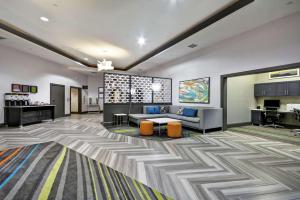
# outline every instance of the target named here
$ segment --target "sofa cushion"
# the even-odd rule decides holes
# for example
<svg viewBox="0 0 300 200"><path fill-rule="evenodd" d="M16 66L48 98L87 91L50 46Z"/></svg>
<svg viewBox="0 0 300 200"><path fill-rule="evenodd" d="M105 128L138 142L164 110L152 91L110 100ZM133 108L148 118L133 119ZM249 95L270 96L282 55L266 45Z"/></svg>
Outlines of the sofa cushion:
<svg viewBox="0 0 300 200"><path fill-rule="evenodd" d="M152 107L147 107L146 110L146 114L154 114L155 112L155 108L151 106Z"/></svg>
<svg viewBox="0 0 300 200"><path fill-rule="evenodd" d="M165 114L130 114L129 117L132 118L137 119L141 119L156 118L167 117L167 115Z"/></svg>
<svg viewBox="0 0 300 200"><path fill-rule="evenodd" d="M179 119L186 121L195 123L199 123L200 122L200 118L198 117L192 117L180 116L181 118Z"/></svg>
<svg viewBox="0 0 300 200"><path fill-rule="evenodd" d="M171 105L169 108L169 113L174 114L176 114L179 108L179 106L177 106Z"/></svg>
<svg viewBox="0 0 300 200"><path fill-rule="evenodd" d="M200 122L200 118L198 117L188 117L180 115L174 114L168 114L169 119L170 118L186 121L196 123Z"/></svg>
<svg viewBox="0 0 300 200"><path fill-rule="evenodd" d="M160 114L160 107L158 106L150 106L146 108L146 110L147 114Z"/></svg>
<svg viewBox="0 0 300 200"><path fill-rule="evenodd" d="M160 114L160 106L154 106L155 113L153 114Z"/></svg>
<svg viewBox="0 0 300 200"><path fill-rule="evenodd" d="M179 108L176 114L178 115L182 115L183 113L183 107L179 107Z"/></svg>
<svg viewBox="0 0 300 200"><path fill-rule="evenodd" d="M198 110L197 109L189 108L184 108L183 110L183 114L181 115L188 117L196 117L197 115Z"/></svg>
<svg viewBox="0 0 300 200"><path fill-rule="evenodd" d="M180 119L181 116L176 114L168 114L168 117L174 119Z"/></svg>
<svg viewBox="0 0 300 200"><path fill-rule="evenodd" d="M169 106L165 106L164 105L160 106L160 113L169 113Z"/></svg>

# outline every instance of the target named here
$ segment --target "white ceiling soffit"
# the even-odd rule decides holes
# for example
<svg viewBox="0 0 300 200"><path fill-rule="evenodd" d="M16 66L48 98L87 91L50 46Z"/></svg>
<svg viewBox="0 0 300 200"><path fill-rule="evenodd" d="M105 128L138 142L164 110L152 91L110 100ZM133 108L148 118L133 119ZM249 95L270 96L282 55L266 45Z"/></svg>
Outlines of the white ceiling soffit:
<svg viewBox="0 0 300 200"><path fill-rule="evenodd" d="M0 46L3 46L8 47L22 51L26 53L34 55L42 58L62 65L62 67L70 67L71 69L75 69L83 71L88 71L93 70L93 68L85 67L74 62L74 61L53 52L40 46L12 34L0 29L0 37L4 37L6 39L0 40Z"/></svg>
<svg viewBox="0 0 300 200"><path fill-rule="evenodd" d="M236 0L154 0L134 0L128 1L106 0L66 0L62 1L56 0L47 1L35 0L26 1L14 0L0 0L0 19L1 19L69 53L81 59L88 58L89 63L96 64L96 59L105 58L113 61L114 65L120 68L124 68L167 41L181 33L200 21L205 19L217 11L235 2ZM146 44L142 47L137 44L137 39L142 35L146 40ZM39 17L46 17L50 20L46 22L41 21Z"/></svg>
<svg viewBox="0 0 300 200"><path fill-rule="evenodd" d="M170 48L142 63L130 70L131 71L145 71L149 70L154 67L162 65L171 61L213 45L226 39L258 27L263 25L274 20L287 16L300 11L300 1L298 0L290 1L292 0L255 0L254 2L217 22L216 23L201 31L178 43ZM197 47L193 48L187 47L191 44L197 44Z"/></svg>

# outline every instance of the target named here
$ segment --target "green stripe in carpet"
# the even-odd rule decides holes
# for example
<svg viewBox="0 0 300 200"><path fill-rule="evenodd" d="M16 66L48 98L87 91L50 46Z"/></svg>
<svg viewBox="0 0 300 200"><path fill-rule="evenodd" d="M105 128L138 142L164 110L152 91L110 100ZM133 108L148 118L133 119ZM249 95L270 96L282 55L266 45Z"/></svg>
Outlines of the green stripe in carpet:
<svg viewBox="0 0 300 200"><path fill-rule="evenodd" d="M136 129L117 129L119 130L114 130L114 133L127 133L136 132Z"/></svg>
<svg viewBox="0 0 300 200"><path fill-rule="evenodd" d="M2 177L0 181L0 199L37 199L38 196L41 199L116 199L143 199L147 196L147 199L167 199L168 197L145 185L132 179L113 169L61 145L57 143L50 142L0 152L0 177ZM18 164L15 163L16 158L18 158Z"/></svg>

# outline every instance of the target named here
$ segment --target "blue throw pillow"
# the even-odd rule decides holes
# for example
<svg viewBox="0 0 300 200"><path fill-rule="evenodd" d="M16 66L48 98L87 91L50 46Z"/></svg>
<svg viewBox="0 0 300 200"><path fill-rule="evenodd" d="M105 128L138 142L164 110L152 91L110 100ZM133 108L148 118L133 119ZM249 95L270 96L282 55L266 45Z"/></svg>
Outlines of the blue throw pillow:
<svg viewBox="0 0 300 200"><path fill-rule="evenodd" d="M184 108L183 111L183 115L182 113L183 116L192 117L196 117L197 115L198 110L196 109L188 108Z"/></svg>
<svg viewBox="0 0 300 200"><path fill-rule="evenodd" d="M146 109L146 113L149 114L154 114L155 112L155 111L154 107L150 106L152 107L147 107Z"/></svg>
<svg viewBox="0 0 300 200"><path fill-rule="evenodd" d="M155 113L153 114L160 114L160 106L154 106L154 109Z"/></svg>
<svg viewBox="0 0 300 200"><path fill-rule="evenodd" d="M149 108L148 106L146 110L147 114L160 114L160 107L158 106L149 106Z"/></svg>

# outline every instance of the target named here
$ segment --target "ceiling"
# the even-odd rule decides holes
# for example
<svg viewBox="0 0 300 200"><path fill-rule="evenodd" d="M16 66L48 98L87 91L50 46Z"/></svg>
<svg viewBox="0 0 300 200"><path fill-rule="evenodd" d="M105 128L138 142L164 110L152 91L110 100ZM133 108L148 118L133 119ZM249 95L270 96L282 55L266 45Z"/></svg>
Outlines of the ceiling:
<svg viewBox="0 0 300 200"><path fill-rule="evenodd" d="M1 19L40 39L57 47L79 58L89 58L89 62L96 64L96 59L105 58L113 61L114 65L119 68L124 68L163 43L189 28L201 20L233 2L235 0L132 0L128 1L120 0L66 0L62 1L58 0L0 0L1 9L0 14ZM137 43L137 39L141 36L145 37L147 45L140 47ZM47 17L50 22L44 22L39 19L43 16Z"/></svg>
<svg viewBox="0 0 300 200"><path fill-rule="evenodd" d="M24 31L82 60L88 57L88 63L95 65L97 59L105 58L113 61L113 65L121 69L125 69L129 65L176 36L209 17L213 14L234 2L233 0L127 0L66 0L62 1L56 0L28 0L24 1L14 0L0 0L0 19L19 28ZM132 71L147 70L152 67L158 66L182 56L212 45L225 39L257 27L300 10L300 1L294 0L256 0L256 1L180 42L159 54L133 68ZM72 60L11 34L1 30L0 35L8 40L0 40L0 45L6 45L47 59L69 67L71 69L79 70L90 73L97 70L77 64ZM143 35L146 39L146 45L141 47L137 43L137 39ZM43 16L49 18L49 22L44 22L39 19ZM186 47L193 43L199 45L193 49Z"/></svg>
<svg viewBox="0 0 300 200"><path fill-rule="evenodd" d="M189 37L150 59L132 69L131 71L141 72L142 71L146 71L154 67L157 67L172 61L176 59L208 47L213 45L224 40L235 36L258 27L263 25L274 20L287 16L300 11L300 1L298 0L290 1L292 0L256 0L255 2L250 4L221 20L217 22L205 29ZM198 46L194 48L187 47L191 44L195 44Z"/></svg>

